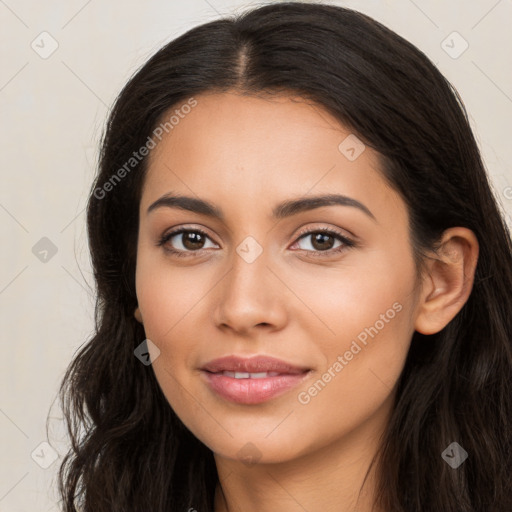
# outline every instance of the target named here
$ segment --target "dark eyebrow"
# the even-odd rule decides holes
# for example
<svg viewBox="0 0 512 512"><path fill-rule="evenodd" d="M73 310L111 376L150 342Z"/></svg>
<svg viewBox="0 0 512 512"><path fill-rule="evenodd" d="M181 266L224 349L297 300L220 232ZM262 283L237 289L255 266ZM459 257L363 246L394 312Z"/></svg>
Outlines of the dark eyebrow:
<svg viewBox="0 0 512 512"><path fill-rule="evenodd" d="M347 196L336 194L321 195L306 197L285 201L277 205L273 210L273 218L278 219L283 219L302 212L322 207L336 205L355 207L364 212L367 216L376 221L375 217L372 213L365 205L354 199ZM148 214L153 211L161 207L176 208L193 212L224 221L225 219L223 212L216 206L208 201L197 198L169 193L158 199L149 206L147 212Z"/></svg>

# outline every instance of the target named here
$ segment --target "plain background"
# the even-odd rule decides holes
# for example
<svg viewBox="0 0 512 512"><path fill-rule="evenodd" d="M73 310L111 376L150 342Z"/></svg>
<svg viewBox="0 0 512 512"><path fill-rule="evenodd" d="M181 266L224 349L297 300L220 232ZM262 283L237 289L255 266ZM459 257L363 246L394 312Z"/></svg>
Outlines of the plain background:
<svg viewBox="0 0 512 512"><path fill-rule="evenodd" d="M0 221L2 241L2 264L0 268L0 297L2 341L0 403L1 462L0 473L0 512L58 511L54 477L65 448L58 435L62 427L55 398L61 378L75 351L86 341L93 328L94 284L91 278L84 213L87 196L94 174L97 149L109 107L130 75L162 45L192 27L222 16L240 12L260 3L222 0L151 0L147 2L82 0L65 1L0 0L0 58L1 166ZM422 49L455 86L463 98L494 187L510 223L512 207L512 145L510 141L512 106L512 30L512 0L394 0L339 0L326 3L355 8L377 19ZM51 407L50 434L49 441L46 434L46 418ZM52 453L60 457L44 469L52 460Z"/></svg>

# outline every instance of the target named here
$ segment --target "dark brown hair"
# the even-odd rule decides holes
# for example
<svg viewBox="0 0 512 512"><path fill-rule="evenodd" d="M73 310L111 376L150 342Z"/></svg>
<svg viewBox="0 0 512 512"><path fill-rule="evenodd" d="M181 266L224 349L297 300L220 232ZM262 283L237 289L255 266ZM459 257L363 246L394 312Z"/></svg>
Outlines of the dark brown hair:
<svg viewBox="0 0 512 512"><path fill-rule="evenodd" d="M160 49L131 78L118 97L109 116L101 150L98 175L91 190L87 211L88 237L97 289L96 331L72 360L59 390L73 446L60 466L59 487L65 511L104 512L213 510L213 494L218 478L211 451L187 430L163 396L151 366L144 366L134 356L134 350L145 338L143 327L132 317L136 305L135 272L139 201L148 159L143 158L107 192L104 186L146 141L167 111L206 91L237 91L244 94L294 93L323 107L380 155L383 175L408 205L413 247L420 265L446 228L460 225L473 230L480 244L480 252L472 294L457 316L439 333L429 336L414 333L404 370L399 380L393 413L383 440L378 476L379 503L388 512L475 512L512 510L512 371L512 242L490 185L462 103L456 91L422 52L386 27L359 12L335 6L294 2L271 4L193 28ZM455 440L469 453L467 461L452 470L440 455Z"/></svg>

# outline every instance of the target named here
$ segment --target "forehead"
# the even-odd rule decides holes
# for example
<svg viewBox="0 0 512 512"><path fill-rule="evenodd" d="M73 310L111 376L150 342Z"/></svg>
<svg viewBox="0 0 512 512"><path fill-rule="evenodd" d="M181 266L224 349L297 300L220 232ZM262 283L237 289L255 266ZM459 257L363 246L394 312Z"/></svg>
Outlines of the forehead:
<svg viewBox="0 0 512 512"><path fill-rule="evenodd" d="M179 119L151 152L141 203L142 210L163 194L171 192L199 196L221 206L226 213L236 203L244 206L244 210L261 210L267 203L269 211L273 204L287 198L322 193L340 193L371 204L378 208L389 203L389 196L394 194L380 174L378 156L370 147L354 146L360 156L348 159L345 151L347 144L358 144L354 134L320 106L297 97L289 96L257 97L228 93L202 94L195 97L197 104ZM170 110L179 109L179 104Z"/></svg>

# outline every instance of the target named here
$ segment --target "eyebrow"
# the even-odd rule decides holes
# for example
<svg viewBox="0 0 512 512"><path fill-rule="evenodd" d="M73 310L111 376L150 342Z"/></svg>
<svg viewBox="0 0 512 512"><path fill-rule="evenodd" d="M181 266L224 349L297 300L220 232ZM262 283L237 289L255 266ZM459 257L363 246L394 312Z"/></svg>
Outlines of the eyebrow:
<svg viewBox="0 0 512 512"><path fill-rule="evenodd" d="M287 200L275 206L272 212L273 219L283 219L297 214L303 212L323 207L336 205L353 207L358 209L364 213L373 220L376 221L375 217L365 205L358 201L345 195L335 194L316 195L315 196L303 197L297 199ZM222 221L226 220L222 210L210 202L202 199L169 193L159 198L148 207L147 213L163 207L180 209L204 215Z"/></svg>

